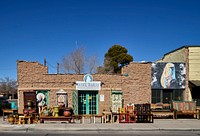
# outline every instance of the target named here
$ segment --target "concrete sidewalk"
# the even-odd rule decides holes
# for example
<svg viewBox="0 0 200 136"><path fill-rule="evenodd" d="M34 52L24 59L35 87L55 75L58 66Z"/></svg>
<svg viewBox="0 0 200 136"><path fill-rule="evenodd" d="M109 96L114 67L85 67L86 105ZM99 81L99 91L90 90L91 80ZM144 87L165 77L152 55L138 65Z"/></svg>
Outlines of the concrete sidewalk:
<svg viewBox="0 0 200 136"><path fill-rule="evenodd" d="M93 124L88 123L82 124L77 123L73 124L64 123L56 122L52 122L41 124L34 124L16 125L10 124L6 121L2 121L2 118L0 118L0 131L200 131L200 120L194 119L180 119L176 120L170 119L156 119L155 118L154 123L133 123L127 124L123 123L117 124L116 123L110 124L112 123L103 124L99 123Z"/></svg>

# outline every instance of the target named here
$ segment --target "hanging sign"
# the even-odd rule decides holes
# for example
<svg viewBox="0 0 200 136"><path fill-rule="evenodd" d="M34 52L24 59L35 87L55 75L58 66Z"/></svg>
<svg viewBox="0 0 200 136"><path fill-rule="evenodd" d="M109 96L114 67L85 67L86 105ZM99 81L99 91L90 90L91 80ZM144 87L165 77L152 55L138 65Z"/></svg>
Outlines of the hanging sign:
<svg viewBox="0 0 200 136"><path fill-rule="evenodd" d="M76 81L76 90L101 90L101 82L99 81L93 81L93 79L92 75L88 74L86 74L83 79L83 81Z"/></svg>

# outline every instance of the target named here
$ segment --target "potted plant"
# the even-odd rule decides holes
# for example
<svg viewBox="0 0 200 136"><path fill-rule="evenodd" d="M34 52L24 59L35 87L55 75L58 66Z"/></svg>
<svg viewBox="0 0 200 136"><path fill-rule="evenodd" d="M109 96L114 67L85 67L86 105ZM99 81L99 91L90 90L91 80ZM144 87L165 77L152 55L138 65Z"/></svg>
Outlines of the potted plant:
<svg viewBox="0 0 200 136"><path fill-rule="evenodd" d="M8 118L8 122L12 124L14 123L14 119L13 115L9 115Z"/></svg>

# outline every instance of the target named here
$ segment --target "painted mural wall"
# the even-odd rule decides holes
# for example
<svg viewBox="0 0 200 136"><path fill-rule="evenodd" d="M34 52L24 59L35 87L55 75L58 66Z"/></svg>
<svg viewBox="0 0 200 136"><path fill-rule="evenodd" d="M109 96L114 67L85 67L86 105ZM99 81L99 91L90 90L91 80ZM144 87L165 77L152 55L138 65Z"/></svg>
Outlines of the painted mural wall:
<svg viewBox="0 0 200 136"><path fill-rule="evenodd" d="M179 63L165 62L162 62L158 63L152 63L152 81L151 83L152 89L183 89L185 88L186 80L186 68L185 63Z"/></svg>

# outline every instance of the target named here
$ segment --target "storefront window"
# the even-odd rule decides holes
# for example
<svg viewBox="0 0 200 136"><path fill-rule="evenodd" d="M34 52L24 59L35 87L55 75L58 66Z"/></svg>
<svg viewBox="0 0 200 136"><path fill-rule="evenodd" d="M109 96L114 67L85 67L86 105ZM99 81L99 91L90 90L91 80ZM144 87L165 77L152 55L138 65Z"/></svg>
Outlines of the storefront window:
<svg viewBox="0 0 200 136"><path fill-rule="evenodd" d="M161 91L163 91L163 96L162 103L166 103L170 104L173 98L173 91L174 90L166 89Z"/></svg>
<svg viewBox="0 0 200 136"><path fill-rule="evenodd" d="M183 90L173 90L173 100L178 101L183 101Z"/></svg>
<svg viewBox="0 0 200 136"><path fill-rule="evenodd" d="M152 103L160 103L161 101L161 91L163 90L152 90Z"/></svg>
<svg viewBox="0 0 200 136"><path fill-rule="evenodd" d="M193 101L196 101L196 105L199 106L200 106L200 90L199 92L200 88L199 86L196 86L192 88L192 92L190 93L192 93L192 97Z"/></svg>
<svg viewBox="0 0 200 136"><path fill-rule="evenodd" d="M171 103L172 100L178 101L182 101L183 99L183 90L177 89L179 90L173 90L169 89L159 90L153 89L152 92L152 103Z"/></svg>

